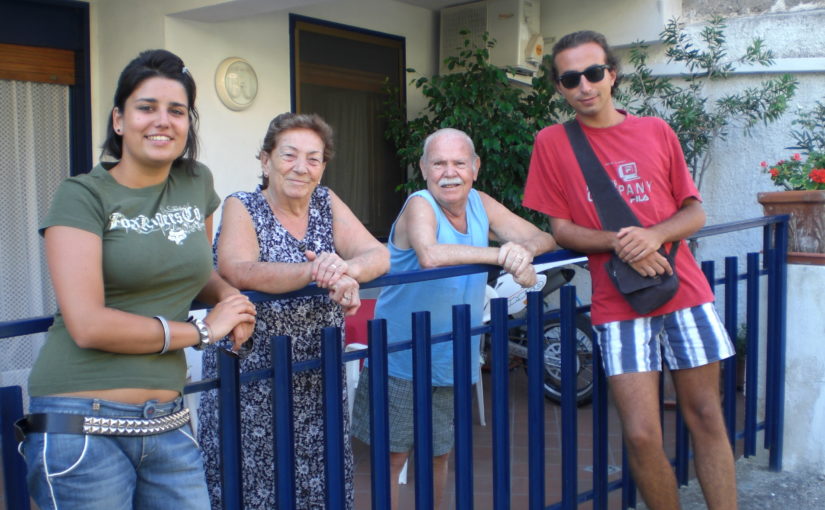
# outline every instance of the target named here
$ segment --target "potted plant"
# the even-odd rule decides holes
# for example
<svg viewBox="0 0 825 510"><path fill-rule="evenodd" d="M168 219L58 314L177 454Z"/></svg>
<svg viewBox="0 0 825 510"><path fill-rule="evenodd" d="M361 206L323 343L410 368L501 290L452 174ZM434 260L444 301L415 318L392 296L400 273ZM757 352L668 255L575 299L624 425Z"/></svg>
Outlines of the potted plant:
<svg viewBox="0 0 825 510"><path fill-rule="evenodd" d="M772 182L785 191L759 193L757 199L762 206L766 215L791 214L788 241L789 245L788 262L806 264L825 265L825 102L819 101L814 108L801 114L793 123L801 128L791 132L796 143L787 149L800 151L791 154L788 159L784 159L772 164L765 161L761 163L762 170L770 174Z"/></svg>

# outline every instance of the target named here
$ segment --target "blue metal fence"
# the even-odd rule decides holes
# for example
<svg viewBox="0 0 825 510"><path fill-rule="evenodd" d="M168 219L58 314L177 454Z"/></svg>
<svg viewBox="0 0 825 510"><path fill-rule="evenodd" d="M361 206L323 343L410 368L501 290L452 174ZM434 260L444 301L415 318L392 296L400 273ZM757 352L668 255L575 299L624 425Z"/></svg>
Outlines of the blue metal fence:
<svg viewBox="0 0 825 510"><path fill-rule="evenodd" d="M389 427L387 417L387 353L412 348L414 364L415 458L432 458L430 371L430 343L454 341L456 462L455 487L456 509L473 509L473 458L470 351L472 334L489 333L491 338L493 509L511 508L511 482L508 345L508 329L526 324L528 337L529 509L574 509L583 501L591 501L594 509L608 509L608 492L621 490L621 509L635 507L636 493L624 454L621 479L608 481L607 391L598 350L594 344L593 445L593 488L579 493L577 435L575 314L585 312L587 307L576 307L575 286L562 287L560 310L549 315L561 321L562 396L561 501L546 505L544 409L546 405L543 387L544 315L540 293L530 293L526 319L508 320L506 298L493 300L490 325L471 325L469 305L456 306L453 311L454 327L451 333L431 336L428 312L413 313L413 339L388 345L384 320L369 321L369 348L365 351L342 354L340 329L329 328L324 331L322 359L292 363L290 338L278 335L271 340L273 367L239 375L237 359L227 355L219 356L219 378L187 385L186 394L217 388L220 405L219 429L222 443L224 508L243 509L240 454L241 450L239 395L243 384L264 378L273 378L273 422L276 458L273 468L277 476L279 509L295 509L291 379L293 372L320 368L324 373L327 509L344 508L344 445L341 364L368 356L370 361L372 508L389 508ZM746 273L739 274L737 257L726 257L724 275L717 279L713 262L703 262L702 267L714 290L721 285L725 294L723 317L730 336L736 338L740 281L744 282L747 331L747 389L743 430L736 430L735 359L724 361L724 415L732 443L743 439L745 456L756 454L758 432L764 430L764 447L770 451L770 469L781 471L784 393L787 216L776 216L707 227L693 237L706 237L751 228L763 228L763 253L748 253ZM23 414L20 387L0 388L0 426L6 507L10 510L30 509L24 481L25 465L17 452L11 424ZM470 265L387 275L363 286L378 287L487 271L491 266ZM764 421L757 416L759 365L760 285L767 279L767 347ZM676 455L673 462L680 485L688 482L689 440L685 424L677 410L675 431ZM433 499L432 464L418 461L415 465L416 508L431 509ZM51 321L48 317L0 323L0 339L45 331ZM326 291L312 287L280 296L249 292L254 301L276 299ZM571 259L570 252L558 252L538 257L536 263Z"/></svg>

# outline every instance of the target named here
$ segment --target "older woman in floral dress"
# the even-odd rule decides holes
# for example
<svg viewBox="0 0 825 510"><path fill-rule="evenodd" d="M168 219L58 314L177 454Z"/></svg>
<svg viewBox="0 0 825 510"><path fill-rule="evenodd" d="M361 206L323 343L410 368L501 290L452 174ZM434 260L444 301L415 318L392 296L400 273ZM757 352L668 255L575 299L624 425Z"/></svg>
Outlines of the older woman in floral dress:
<svg viewBox="0 0 825 510"><path fill-rule="evenodd" d="M238 192L227 198L214 248L219 273L237 288L273 293L281 293L299 289L312 282L330 291L323 295L259 303L252 350L241 362L242 372L271 367L269 339L272 335L289 335L293 342L293 361L320 358L322 328L330 326L343 327L343 315L355 313L360 305L359 282L371 280L389 270L389 251L369 233L346 205L330 189L318 185L333 151L332 130L319 116L285 113L272 120L259 153L263 183L254 193ZM296 509L325 508L322 376L319 369L294 373L293 385L296 470ZM263 380L241 387L243 494L245 508L277 508L272 434L271 381ZM205 454L207 477L213 508L220 508L221 496L216 394L209 392L202 394L199 437ZM352 453L347 442L345 473L349 509L353 500ZM216 355L210 352L204 355L204 377L216 376ZM349 431L349 418L345 415L345 428Z"/></svg>

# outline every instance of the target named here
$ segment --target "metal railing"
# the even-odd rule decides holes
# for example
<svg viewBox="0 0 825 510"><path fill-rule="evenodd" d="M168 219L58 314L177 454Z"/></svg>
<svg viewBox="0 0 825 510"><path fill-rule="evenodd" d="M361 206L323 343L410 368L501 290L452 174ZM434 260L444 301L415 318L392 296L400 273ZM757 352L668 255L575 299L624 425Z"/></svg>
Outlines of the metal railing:
<svg viewBox="0 0 825 510"><path fill-rule="evenodd" d="M387 416L387 354L411 348L414 362L415 458L432 458L430 343L449 341L454 342L455 406L455 485L456 509L473 509L473 459L470 337L483 333L491 335L493 509L510 508L511 490L508 342L508 329L526 324L528 343L528 379L529 509L575 509L580 502L591 501L594 509L608 509L608 492L622 490L622 510L636 505L636 492L624 454L621 479L608 480L607 390L598 349L594 342L593 443L593 488L580 493L577 482L578 432L575 375L576 356L575 315L588 307L577 308L575 286L562 287L560 309L550 314L561 321L562 400L561 405L561 501L546 505L545 401L543 385L544 322L547 318L539 292L529 294L527 318L509 321L506 298L492 300L490 324L471 326L469 305L453 308L453 332L431 336L428 312L413 313L413 339L388 345L384 319L369 321L369 349L342 354L340 329L324 329L322 359L292 363L290 337L276 336L271 339L272 368L240 374L238 359L225 355L219 357L218 378L187 385L185 394L218 389L224 508L242 509L241 477L240 394L242 384L265 378L273 379L273 422L279 509L295 509L291 380L293 372L321 368L324 378L327 509L344 508L344 444L341 363L369 357L372 508L389 508L389 428ZM737 257L726 257L724 275L717 279L713 262L703 262L702 268L713 288L724 287L724 322L731 337L736 338L740 282L745 286L745 312L747 327L747 375L743 431L736 428L735 358L723 362L724 415L731 442L744 441L744 456L756 454L758 431L764 431L763 448L770 450L770 470L781 471L784 403L787 215L735 222L703 228L694 238L712 236L751 228L763 228L763 253L747 253L747 270L740 275ZM12 424L23 412L20 387L0 388L0 428L6 507L10 510L29 510L29 498L25 483L25 463L17 453ZM489 271L493 266L466 265L383 276L361 287L372 288ZM673 462L679 484L688 483L689 439L682 415L677 410L675 431L676 455ZM432 466L430 462L415 462L415 496L417 508L431 508L433 499ZM0 339L45 331L52 321L45 317L0 323ZM254 302L327 292L312 286L282 296L248 292ZM759 396L759 336L767 340L765 393ZM766 331L760 332L761 279L768 280L764 298L767 302ZM567 260L574 255L563 250L536 258L536 263ZM760 420L757 410L759 399L764 399L764 420Z"/></svg>

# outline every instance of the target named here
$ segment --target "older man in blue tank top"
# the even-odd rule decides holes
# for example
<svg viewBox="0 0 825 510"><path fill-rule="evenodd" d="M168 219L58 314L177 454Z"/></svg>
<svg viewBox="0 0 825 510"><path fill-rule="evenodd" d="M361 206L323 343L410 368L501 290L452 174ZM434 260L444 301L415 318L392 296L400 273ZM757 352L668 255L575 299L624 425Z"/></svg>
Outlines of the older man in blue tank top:
<svg viewBox="0 0 825 510"><path fill-rule="evenodd" d="M428 188L411 194L392 228L388 243L391 255L391 273L461 264L483 263L501 265L522 286L531 286L537 281L532 262L534 256L554 249L557 245L552 237L513 213L487 194L473 189L481 164L471 139L463 131L447 128L436 131L425 140L420 167ZM480 324L487 276L482 273L383 288L377 303L374 317L387 319L388 336L390 343L411 339L410 315L416 311L430 311L432 335L452 330L452 305L471 304L472 325ZM439 508L448 470L448 458L453 446L453 344L446 342L432 346L433 454L435 508ZM397 508L398 477L413 445L412 357L409 349L389 355L389 398L391 490L392 509ZM353 434L361 440L370 442L367 368L361 375L354 403ZM476 346L472 350L474 367L478 367L479 337L475 337ZM490 239L500 243L499 247L488 247ZM478 379L478 370L473 373L473 383Z"/></svg>

